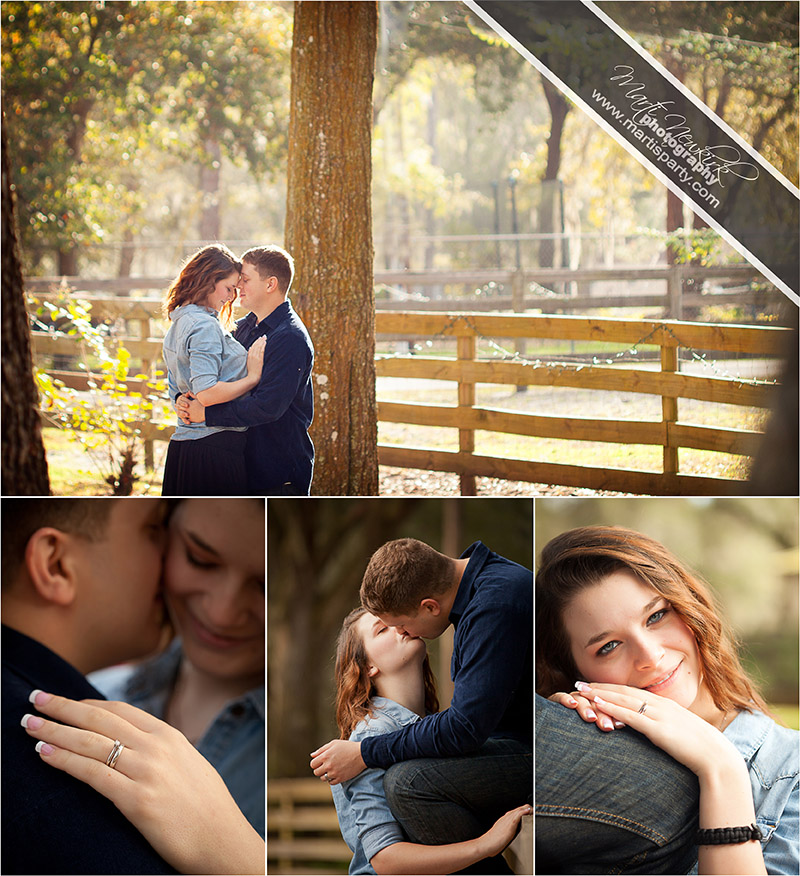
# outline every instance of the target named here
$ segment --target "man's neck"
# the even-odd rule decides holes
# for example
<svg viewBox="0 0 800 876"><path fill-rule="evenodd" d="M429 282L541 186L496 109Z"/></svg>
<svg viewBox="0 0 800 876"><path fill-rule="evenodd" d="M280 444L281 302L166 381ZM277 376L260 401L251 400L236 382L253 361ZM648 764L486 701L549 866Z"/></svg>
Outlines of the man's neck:
<svg viewBox="0 0 800 876"><path fill-rule="evenodd" d="M459 590L460 584L470 559L466 558L464 559L453 559L453 567L454 573L453 582L449 590L444 593L441 597L436 597L446 617L449 617Z"/></svg>
<svg viewBox="0 0 800 876"><path fill-rule="evenodd" d="M257 309L255 307L253 311L259 323L265 319L280 306L283 302L288 300L288 296L284 294L278 294L273 296L269 296L265 303Z"/></svg>

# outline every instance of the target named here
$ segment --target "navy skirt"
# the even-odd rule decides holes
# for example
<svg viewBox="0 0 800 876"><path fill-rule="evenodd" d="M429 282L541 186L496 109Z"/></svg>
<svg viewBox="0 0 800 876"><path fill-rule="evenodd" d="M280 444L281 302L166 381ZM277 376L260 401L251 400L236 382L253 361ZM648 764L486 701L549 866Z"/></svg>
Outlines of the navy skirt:
<svg viewBox="0 0 800 876"><path fill-rule="evenodd" d="M235 496L247 494L245 459L246 432L223 430L202 438L169 442L165 465L162 490L162 496Z"/></svg>

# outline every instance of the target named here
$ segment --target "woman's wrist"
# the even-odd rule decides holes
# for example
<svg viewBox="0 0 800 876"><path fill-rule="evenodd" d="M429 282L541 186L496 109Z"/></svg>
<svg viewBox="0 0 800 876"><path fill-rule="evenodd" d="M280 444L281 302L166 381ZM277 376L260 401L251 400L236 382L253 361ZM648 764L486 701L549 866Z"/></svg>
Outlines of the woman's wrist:
<svg viewBox="0 0 800 876"><path fill-rule="evenodd" d="M742 757L732 744L725 740L725 744L711 752L704 758L700 767L696 772L702 790L704 785L720 787L721 784L724 788L726 782L746 783L749 789L749 779L746 765Z"/></svg>

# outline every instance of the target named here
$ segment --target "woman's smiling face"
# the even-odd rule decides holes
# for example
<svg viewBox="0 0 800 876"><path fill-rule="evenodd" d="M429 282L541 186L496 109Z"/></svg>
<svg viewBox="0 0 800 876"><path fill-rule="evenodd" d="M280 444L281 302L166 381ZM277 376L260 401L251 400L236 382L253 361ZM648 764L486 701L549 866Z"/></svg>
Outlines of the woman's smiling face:
<svg viewBox="0 0 800 876"><path fill-rule="evenodd" d="M166 595L172 617L182 638L184 654L196 668L220 679L236 680L263 677L264 659L265 597L264 593L265 569L264 506L256 499L205 499L184 499L172 514L165 570Z"/></svg>
<svg viewBox="0 0 800 876"><path fill-rule="evenodd" d="M693 633L666 599L629 571L619 570L603 578L598 584L586 588L573 598L564 611L564 624L570 639L572 656L583 680L590 682L620 684L648 690L673 700L687 708L691 707L700 692L701 678L700 658Z"/></svg>

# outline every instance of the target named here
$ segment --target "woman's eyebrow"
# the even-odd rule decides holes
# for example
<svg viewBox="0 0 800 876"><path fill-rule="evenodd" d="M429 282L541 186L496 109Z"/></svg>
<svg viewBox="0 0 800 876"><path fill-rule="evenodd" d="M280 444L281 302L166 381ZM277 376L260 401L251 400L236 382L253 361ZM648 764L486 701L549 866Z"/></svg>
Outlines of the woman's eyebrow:
<svg viewBox="0 0 800 876"><path fill-rule="evenodd" d="M596 635L589 639L584 648L588 648L594 644L612 634L610 631L604 631ZM664 598L659 594L653 600L643 607L641 614L645 615Z"/></svg>
<svg viewBox="0 0 800 876"><path fill-rule="evenodd" d="M184 534L200 548L216 556L219 556L219 552L214 548L208 544L196 534L189 530L184 530Z"/></svg>

